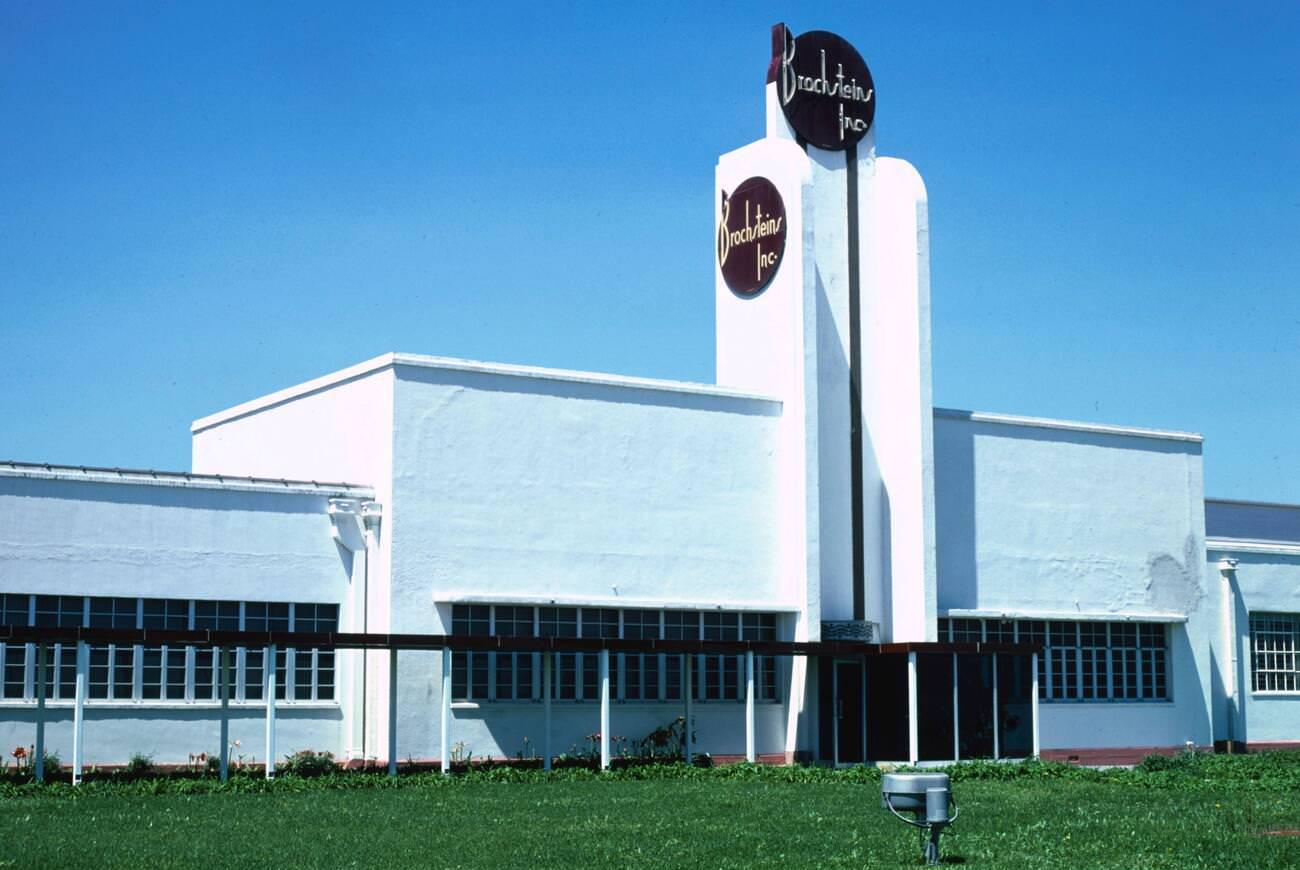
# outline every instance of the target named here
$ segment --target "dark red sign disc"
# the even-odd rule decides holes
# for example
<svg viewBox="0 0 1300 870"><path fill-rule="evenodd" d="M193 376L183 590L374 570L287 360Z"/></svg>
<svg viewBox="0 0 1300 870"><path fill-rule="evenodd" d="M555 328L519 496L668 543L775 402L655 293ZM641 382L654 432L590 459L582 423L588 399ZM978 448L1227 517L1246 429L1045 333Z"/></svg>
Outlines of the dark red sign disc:
<svg viewBox="0 0 1300 870"><path fill-rule="evenodd" d="M838 35L825 31L811 31L795 37L782 23L773 29L773 56L767 80L776 83L778 100L786 118L797 133L810 144L825 150L843 150L858 143L873 123L876 105L872 76L861 56L852 45Z"/></svg>
<svg viewBox="0 0 1300 870"><path fill-rule="evenodd" d="M778 189L765 177L752 177L745 180L730 193L721 191L721 213L717 234L718 263L724 279L730 289L741 297L752 297L761 292L776 274L783 256L787 231L784 205Z"/></svg>

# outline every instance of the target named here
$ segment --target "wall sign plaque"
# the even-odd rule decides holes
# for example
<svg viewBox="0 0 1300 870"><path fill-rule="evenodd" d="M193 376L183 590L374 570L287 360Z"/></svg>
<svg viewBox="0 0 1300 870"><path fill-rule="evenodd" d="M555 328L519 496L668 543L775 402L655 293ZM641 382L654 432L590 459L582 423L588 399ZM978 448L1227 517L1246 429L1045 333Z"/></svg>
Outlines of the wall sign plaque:
<svg viewBox="0 0 1300 870"><path fill-rule="evenodd" d="M773 56L768 73L768 82L776 82L778 98L785 117L797 133L810 144L826 150L843 150L856 144L865 134L873 122L876 103L871 73L859 53L845 39L826 31L810 31L795 37L783 23L773 27Z"/></svg>
<svg viewBox="0 0 1300 870"><path fill-rule="evenodd" d="M740 183L731 193L721 191L721 211L717 234L718 262L723 277L729 288L739 296L750 297L758 295L770 282L779 268L786 240L786 216L783 201L777 188L765 177L752 177Z"/></svg>

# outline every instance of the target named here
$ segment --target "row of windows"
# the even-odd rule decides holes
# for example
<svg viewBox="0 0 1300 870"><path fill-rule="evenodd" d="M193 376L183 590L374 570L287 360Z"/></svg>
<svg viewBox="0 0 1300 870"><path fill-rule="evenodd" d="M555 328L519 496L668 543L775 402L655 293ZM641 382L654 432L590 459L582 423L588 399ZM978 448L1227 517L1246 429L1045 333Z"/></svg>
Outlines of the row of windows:
<svg viewBox="0 0 1300 870"><path fill-rule="evenodd" d="M1169 700L1167 625L1158 623L973 619L939 619L939 640L957 642L977 641L1040 644L1045 650L1039 658L1039 697L1046 701L1136 701Z"/></svg>
<svg viewBox="0 0 1300 870"><path fill-rule="evenodd" d="M640 639L777 640L777 616L770 613L547 607L500 605L453 605L452 634L457 635ZM460 701L541 700L543 679L540 653L464 652L453 654L453 698ZM610 656L611 699L626 701L680 701L684 693L683 654L617 653ZM743 701L745 697L744 656L712 654L695 656L692 697L700 701ZM552 699L593 702L599 699L598 653L556 653L552 678ZM758 700L777 701L777 658L755 655L755 695Z"/></svg>
<svg viewBox="0 0 1300 870"><path fill-rule="evenodd" d="M338 628L337 604L252 602L33 595L0 593L0 625L139 629L331 632ZM188 646L108 645L90 646L87 693L89 700L176 701L211 701L219 698L219 663L215 650ZM276 699L331 700L335 692L335 657L332 651L309 649L280 649L276 651ZM36 644L0 644L0 699L35 699L36 695ZM264 698L267 665L263 648L238 648L231 651L231 700L258 701ZM47 698L64 701L75 696L76 644L53 643L49 661Z"/></svg>
<svg viewBox="0 0 1300 870"><path fill-rule="evenodd" d="M1300 614L1262 613L1251 613L1250 618L1252 677L1252 687L1255 692L1295 692L1300 690Z"/></svg>

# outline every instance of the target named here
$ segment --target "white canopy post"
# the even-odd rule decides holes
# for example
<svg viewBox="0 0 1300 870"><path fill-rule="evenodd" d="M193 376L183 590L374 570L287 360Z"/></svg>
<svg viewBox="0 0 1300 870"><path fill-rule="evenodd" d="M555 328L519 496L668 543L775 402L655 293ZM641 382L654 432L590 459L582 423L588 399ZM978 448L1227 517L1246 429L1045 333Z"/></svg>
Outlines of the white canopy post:
<svg viewBox="0 0 1300 870"><path fill-rule="evenodd" d="M692 713L692 696L693 692L692 683L693 655L686 654L682 656L682 668L684 711L683 743L685 764L689 765L693 764Z"/></svg>
<svg viewBox="0 0 1300 870"><path fill-rule="evenodd" d="M600 762L602 770L608 769L610 762L610 692L609 649L601 649L599 653L600 707Z"/></svg>
<svg viewBox="0 0 1300 870"><path fill-rule="evenodd" d="M440 737L440 763L442 774L447 775L451 774L450 743L452 732L451 703L452 689L452 653L449 647L442 647L442 676Z"/></svg>
<svg viewBox="0 0 1300 870"><path fill-rule="evenodd" d="M916 652L909 652L907 661L908 693L909 763L915 765L919 758L918 703L918 689L917 658Z"/></svg>
<svg viewBox="0 0 1300 870"><path fill-rule="evenodd" d="M1040 756L1039 715L1039 698L1038 653L1034 651L1031 655L1031 708L1032 730L1032 755L1036 758Z"/></svg>
<svg viewBox="0 0 1300 870"><path fill-rule="evenodd" d="M952 681L953 757L954 761L960 760L959 716L958 669L958 654L954 652L952 656Z"/></svg>
<svg viewBox="0 0 1300 870"><path fill-rule="evenodd" d="M995 651L992 655L992 693L993 715L993 760L999 760L1000 756L999 746L1000 736L1000 719L998 673L998 655Z"/></svg>
<svg viewBox="0 0 1300 870"><path fill-rule="evenodd" d="M746 739L746 760L750 763L756 762L755 737L755 662L752 650L747 650L745 654L746 691L745 717Z"/></svg>
<svg viewBox="0 0 1300 870"><path fill-rule="evenodd" d="M276 644L271 644L264 649L264 676L266 715L265 724L266 734L265 739L266 749L265 778L269 780L274 778L276 753L275 738L276 697Z"/></svg>
<svg viewBox="0 0 1300 870"><path fill-rule="evenodd" d="M223 647L217 651L220 710L219 774L222 782L228 781L230 748L229 729L230 672L229 648Z"/></svg>
<svg viewBox="0 0 1300 870"><path fill-rule="evenodd" d="M73 742L72 779L74 785L81 784L84 761L84 709L88 686L89 649L85 641L78 641L76 649L76 665Z"/></svg>
<svg viewBox="0 0 1300 870"><path fill-rule="evenodd" d="M47 677L47 664L48 648L46 643L39 643L37 647L36 690L36 730L34 751L35 757L32 761L35 782L43 783L45 779L44 761L45 757L45 724Z"/></svg>
<svg viewBox="0 0 1300 870"><path fill-rule="evenodd" d="M542 682L544 717L543 744L543 769L547 771L552 770L552 682L553 652L548 650L542 653Z"/></svg>
<svg viewBox="0 0 1300 870"><path fill-rule="evenodd" d="M397 774L397 686L398 652L397 648L391 648L390 652L388 683L388 775L395 778Z"/></svg>

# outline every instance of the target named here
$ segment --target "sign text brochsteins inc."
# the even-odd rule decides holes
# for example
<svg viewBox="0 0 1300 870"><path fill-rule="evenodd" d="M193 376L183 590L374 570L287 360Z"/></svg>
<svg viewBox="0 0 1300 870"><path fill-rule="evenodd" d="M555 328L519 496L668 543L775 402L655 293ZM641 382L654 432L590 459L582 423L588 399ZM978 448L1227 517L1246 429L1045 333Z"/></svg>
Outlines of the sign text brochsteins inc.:
<svg viewBox="0 0 1300 870"><path fill-rule="evenodd" d="M739 296L754 297L764 289L776 274L784 251L786 232L786 218L783 200L772 182L763 177L752 177L742 182L730 193L721 191L721 207L717 234L718 262L724 279L729 288Z"/></svg>
<svg viewBox="0 0 1300 870"><path fill-rule="evenodd" d="M776 83L783 113L797 134L810 144L825 150L842 150L854 145L863 137L873 122L875 110L875 93L871 73L860 55L852 45L838 35L824 31L811 31L795 37L784 24L777 24L773 32L773 58L769 70L768 80Z"/></svg>

